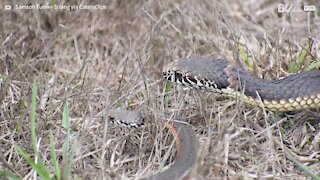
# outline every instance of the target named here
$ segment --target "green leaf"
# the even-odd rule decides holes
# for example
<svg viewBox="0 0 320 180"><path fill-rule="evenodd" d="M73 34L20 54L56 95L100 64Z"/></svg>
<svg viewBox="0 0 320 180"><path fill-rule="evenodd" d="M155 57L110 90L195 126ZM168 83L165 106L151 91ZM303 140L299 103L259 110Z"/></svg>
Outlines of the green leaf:
<svg viewBox="0 0 320 180"><path fill-rule="evenodd" d="M58 161L57 158L56 152L55 150L55 146L54 137L52 132L51 130L49 136L50 140L51 154L50 152L51 157L51 161L54 167L54 169L55 175L57 180L61 180L61 174Z"/></svg>
<svg viewBox="0 0 320 180"><path fill-rule="evenodd" d="M70 156L70 149L73 150L70 145L71 137L70 120L69 116L69 112L67 100L65 100L63 110L63 127L66 128L67 134L66 140L64 144L63 145L63 162L61 162L67 166L65 167L67 168L63 169L62 179L66 178L71 176L71 169L73 161L73 158L72 151Z"/></svg>
<svg viewBox="0 0 320 180"><path fill-rule="evenodd" d="M253 69L253 65L250 61L248 57L248 54L247 53L241 45L240 46L240 43L238 47L239 51L244 59L246 65L251 72Z"/></svg>
<svg viewBox="0 0 320 180"><path fill-rule="evenodd" d="M10 172L6 171L0 169L0 177L3 177L9 180L20 180L22 179L18 176Z"/></svg>
<svg viewBox="0 0 320 180"><path fill-rule="evenodd" d="M304 69L307 71L314 70L320 67L320 60L311 64Z"/></svg>
<svg viewBox="0 0 320 180"><path fill-rule="evenodd" d="M173 91L173 83L167 81L166 83L165 81L164 96L164 101L165 105L169 106L168 107L170 106L172 101L172 97L169 96L168 93Z"/></svg>
<svg viewBox="0 0 320 180"><path fill-rule="evenodd" d="M35 80L33 83L32 89L31 104L31 135L31 141L33 146L34 152L37 152L37 145L36 128L36 106L37 92L38 94L37 84Z"/></svg>
<svg viewBox="0 0 320 180"><path fill-rule="evenodd" d="M38 158L38 163L35 163L34 159L33 159L27 154L26 150L23 149L18 146L16 146L16 148L18 151L24 158L27 162L37 173L42 179L50 179L50 177L49 172L41 159L42 158Z"/></svg>
<svg viewBox="0 0 320 180"><path fill-rule="evenodd" d="M69 158L69 154L68 156L69 152L70 142L71 137L70 139L71 134L70 132L70 128L69 113L67 100L65 100L63 107L63 109L62 126L66 129L67 133L66 141L63 145L63 160L68 160Z"/></svg>
<svg viewBox="0 0 320 180"><path fill-rule="evenodd" d="M301 163L292 156L291 153L290 153L287 151L285 151L285 153L288 159L289 159L295 163L297 167L305 173L310 177L311 177L316 180L320 180L320 176L319 176L308 168L308 167Z"/></svg>
<svg viewBox="0 0 320 180"><path fill-rule="evenodd" d="M308 53L309 46L310 45L306 44L299 55L296 61L295 61L290 65L289 72L292 73L298 73L299 69L303 63Z"/></svg>
<svg viewBox="0 0 320 180"><path fill-rule="evenodd" d="M64 128L68 130L69 129L70 129L69 113L68 104L67 100L65 100L63 108L63 112L62 125Z"/></svg>

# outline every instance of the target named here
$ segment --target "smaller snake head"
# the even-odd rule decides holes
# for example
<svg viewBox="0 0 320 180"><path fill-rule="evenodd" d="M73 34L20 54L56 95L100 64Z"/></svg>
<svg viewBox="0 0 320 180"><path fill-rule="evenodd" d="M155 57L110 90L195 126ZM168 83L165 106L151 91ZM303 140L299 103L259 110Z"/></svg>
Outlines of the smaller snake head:
<svg viewBox="0 0 320 180"><path fill-rule="evenodd" d="M108 112L108 116L111 121L117 123L117 124L129 127L133 127L137 128L143 125L144 123L144 117L142 113L140 111L136 110L115 109L110 109Z"/></svg>

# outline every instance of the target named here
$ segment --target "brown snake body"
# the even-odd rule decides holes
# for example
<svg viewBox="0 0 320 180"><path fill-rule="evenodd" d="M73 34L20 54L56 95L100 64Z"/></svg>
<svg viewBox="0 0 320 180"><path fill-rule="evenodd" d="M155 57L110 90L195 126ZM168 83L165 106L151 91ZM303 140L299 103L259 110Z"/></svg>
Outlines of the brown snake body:
<svg viewBox="0 0 320 180"><path fill-rule="evenodd" d="M167 180L180 179L186 177L191 169L195 164L196 162L198 143L195 135L192 129L188 124L181 122L182 120L178 119L179 121L172 120L168 115L166 115L161 121L174 137L175 141L176 151L175 161L173 165L167 170L141 179L152 180ZM143 123L143 114L139 111L132 111L121 109L111 109L108 114L110 119L115 122L122 125L133 127L140 127Z"/></svg>

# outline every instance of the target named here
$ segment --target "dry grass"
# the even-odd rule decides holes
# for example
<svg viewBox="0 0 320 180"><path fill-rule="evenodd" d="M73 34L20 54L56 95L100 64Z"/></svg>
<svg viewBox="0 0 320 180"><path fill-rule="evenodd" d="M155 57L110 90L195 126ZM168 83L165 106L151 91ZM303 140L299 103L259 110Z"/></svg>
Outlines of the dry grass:
<svg viewBox="0 0 320 180"><path fill-rule="evenodd" d="M49 168L50 149L48 137L49 128L55 133L56 149L60 158L65 132L61 126L62 103L65 98L69 100L73 143L76 148L72 175L81 179L100 179L141 177L155 172L167 161L163 156L167 153L171 138L156 121L164 111L175 111L192 124L200 142L198 163L191 176L201 179L223 178L232 179L268 178L273 179L306 179L306 175L287 158L284 152L285 146L297 155L294 157L307 166L314 172L320 174L320 130L319 115L310 117L310 112L287 115L266 113L260 108L247 107L239 102L203 92L174 90L167 95L169 100L164 100L164 89L166 83L162 81L161 73L163 66L176 59L194 56L210 57L222 57L246 66L243 58L238 50L239 45L244 48L254 68L254 74L269 79L274 79L286 76L290 65L296 59L307 42L313 45L300 68L307 66L318 59L320 46L319 16L311 12L309 19L307 13L277 14L277 3L270 0L238 2L229 0L224 2L214 1L136 1L116 1L105 3L97 1L81 1L84 4L106 4L107 10L89 10L69 11L65 10L43 11L22 10L2 11L1 28L1 50L0 73L2 77L0 89L0 153L3 157L0 162L0 169L5 169L19 174L26 179L32 179L32 170L17 152L13 145L19 145L25 148L32 154L29 121L31 85L35 79L39 84L39 93L37 117L37 135L41 137L40 152ZM132 109L140 108L146 116L147 126L137 130L131 130L111 124L104 119L107 109L121 107ZM313 1L304 4L313 4L320 8L320 4ZM79 0L64 4L80 4ZM167 157L168 161L173 159L174 153ZM7 2L14 5L19 2Z"/></svg>

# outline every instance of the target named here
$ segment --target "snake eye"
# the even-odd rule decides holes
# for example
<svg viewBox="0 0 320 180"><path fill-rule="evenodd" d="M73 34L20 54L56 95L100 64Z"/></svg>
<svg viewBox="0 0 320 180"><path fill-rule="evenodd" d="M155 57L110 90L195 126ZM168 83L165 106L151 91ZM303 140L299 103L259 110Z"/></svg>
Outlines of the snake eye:
<svg viewBox="0 0 320 180"><path fill-rule="evenodd" d="M165 78L167 78L168 74L167 72L162 72L162 76Z"/></svg>
<svg viewBox="0 0 320 180"><path fill-rule="evenodd" d="M181 81L183 76L182 73L176 72L175 73L175 81L180 80Z"/></svg>

